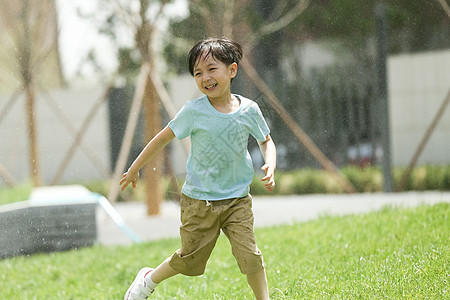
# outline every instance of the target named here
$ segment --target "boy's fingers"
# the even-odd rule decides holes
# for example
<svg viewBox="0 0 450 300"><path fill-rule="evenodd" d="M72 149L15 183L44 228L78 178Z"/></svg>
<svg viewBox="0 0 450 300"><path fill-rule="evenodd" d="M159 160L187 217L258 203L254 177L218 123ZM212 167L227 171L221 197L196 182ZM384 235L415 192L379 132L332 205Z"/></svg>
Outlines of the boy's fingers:
<svg viewBox="0 0 450 300"><path fill-rule="evenodd" d="M261 181L265 181L270 179L273 178L273 173L267 173L261 180Z"/></svg>
<svg viewBox="0 0 450 300"><path fill-rule="evenodd" d="M267 176L268 178L267 177L267 181L268 182L264 183L264 187L270 192L274 189L275 185L275 180L274 182L273 176Z"/></svg>
<svg viewBox="0 0 450 300"><path fill-rule="evenodd" d="M264 186L267 187L271 187L275 186L275 184L272 180L272 182L265 183Z"/></svg>
<svg viewBox="0 0 450 300"><path fill-rule="evenodd" d="M270 175L266 175L268 176L263 176L265 177L261 178L261 181L265 181L269 180L271 176Z"/></svg>
<svg viewBox="0 0 450 300"><path fill-rule="evenodd" d="M268 181L264 183L264 187L270 192L274 189L275 185L274 178L274 174L272 170L270 169L270 165L268 164L264 164L261 168L261 170L265 172L265 176L261 178L261 181Z"/></svg>
<svg viewBox="0 0 450 300"><path fill-rule="evenodd" d="M127 172L126 174L125 172L122 176L122 177L119 184L121 185L122 184L126 181Z"/></svg>

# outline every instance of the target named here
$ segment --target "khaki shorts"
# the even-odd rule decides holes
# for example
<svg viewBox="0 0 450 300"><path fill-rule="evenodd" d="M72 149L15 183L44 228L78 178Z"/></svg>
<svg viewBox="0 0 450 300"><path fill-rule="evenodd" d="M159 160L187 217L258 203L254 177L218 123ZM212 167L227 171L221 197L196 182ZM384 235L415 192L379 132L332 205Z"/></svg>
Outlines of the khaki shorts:
<svg viewBox="0 0 450 300"><path fill-rule="evenodd" d="M232 252L242 273L249 274L256 272L264 268L264 264L262 254L257 247L253 228L254 220L252 209L252 199L250 195L241 198L213 201L208 202L203 200L198 200L182 195L181 200L181 224L180 230L181 240L181 249L177 250L172 256L169 262L170 266L178 272L185 275L194 276L203 274L210 255L222 230L229 240L232 248Z"/></svg>

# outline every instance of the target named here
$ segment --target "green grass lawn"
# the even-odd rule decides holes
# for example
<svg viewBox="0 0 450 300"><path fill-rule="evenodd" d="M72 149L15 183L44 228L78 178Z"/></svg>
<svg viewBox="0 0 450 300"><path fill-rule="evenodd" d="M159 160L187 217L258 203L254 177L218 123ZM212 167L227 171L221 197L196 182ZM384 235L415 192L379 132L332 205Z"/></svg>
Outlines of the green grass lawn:
<svg viewBox="0 0 450 300"><path fill-rule="evenodd" d="M265 255L271 299L450 299L450 204L443 203L432 206L423 206L411 209L395 209L387 208L379 212L362 215L339 217L323 217L306 223L258 229L256 233L259 246ZM123 295L139 269L145 265L155 266L179 247L178 238L124 247L94 247L63 253L12 258L0 261L0 299L123 299ZM252 295L244 277L238 270L226 238L221 237L203 276L193 278L180 276L169 279L158 287L151 299L252 299Z"/></svg>
<svg viewBox="0 0 450 300"><path fill-rule="evenodd" d="M24 183L15 187L0 187L0 205L13 203L23 201L28 199L30 195L32 190L32 186L31 183Z"/></svg>

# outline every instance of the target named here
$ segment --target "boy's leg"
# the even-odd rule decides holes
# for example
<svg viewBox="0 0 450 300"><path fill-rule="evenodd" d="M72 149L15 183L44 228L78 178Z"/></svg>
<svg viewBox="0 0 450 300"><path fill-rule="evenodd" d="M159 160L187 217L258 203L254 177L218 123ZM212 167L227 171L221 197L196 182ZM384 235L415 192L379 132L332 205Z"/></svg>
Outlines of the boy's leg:
<svg viewBox="0 0 450 300"><path fill-rule="evenodd" d="M180 202L181 212L181 225L180 230L181 244L181 248L174 253L168 262L170 267L182 274L189 276L198 276L203 274L208 260L220 234L220 226L217 214L211 210L211 206L206 201L190 198L182 194Z"/></svg>
<svg viewBox="0 0 450 300"><path fill-rule="evenodd" d="M229 240L232 247L232 251L238 263L240 269L242 273L246 274L248 283L254 293L256 299L269 299L268 287L262 255L257 246L253 228L254 220L252 209L252 200L250 194L249 196L238 199L229 204L224 215L222 229Z"/></svg>
<svg viewBox="0 0 450 300"><path fill-rule="evenodd" d="M169 262L169 261L171 257L169 257L163 262L151 273L151 277L152 281L158 284L162 281L178 274L180 273L174 270L174 269L170 267Z"/></svg>
<svg viewBox="0 0 450 300"><path fill-rule="evenodd" d="M267 280L266 276L265 269L261 269L261 270L254 273L248 274L247 275L247 281L249 285L252 289L256 299L259 300L268 300L269 296Z"/></svg>

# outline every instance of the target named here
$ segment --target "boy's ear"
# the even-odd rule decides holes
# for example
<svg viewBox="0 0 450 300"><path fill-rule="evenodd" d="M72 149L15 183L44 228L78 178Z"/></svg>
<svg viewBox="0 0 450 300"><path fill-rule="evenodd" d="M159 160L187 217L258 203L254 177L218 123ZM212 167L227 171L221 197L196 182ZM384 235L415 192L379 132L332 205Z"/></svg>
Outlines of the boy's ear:
<svg viewBox="0 0 450 300"><path fill-rule="evenodd" d="M236 76L237 72L237 67L238 69L237 63L233 62L229 67L230 73L231 78L234 78Z"/></svg>

